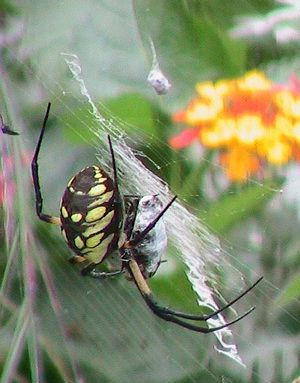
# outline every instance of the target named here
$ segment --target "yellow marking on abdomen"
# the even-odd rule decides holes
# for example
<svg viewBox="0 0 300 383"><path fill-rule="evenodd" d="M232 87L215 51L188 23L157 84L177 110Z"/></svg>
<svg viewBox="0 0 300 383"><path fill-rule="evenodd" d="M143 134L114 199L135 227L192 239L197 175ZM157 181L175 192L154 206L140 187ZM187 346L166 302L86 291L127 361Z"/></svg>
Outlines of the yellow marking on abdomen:
<svg viewBox="0 0 300 383"><path fill-rule="evenodd" d="M107 251L107 249L112 240L113 240L114 234L111 234L106 238L97 246L91 250L92 249L87 248L82 251L82 252L87 260L96 264L100 263L105 255Z"/></svg>
<svg viewBox="0 0 300 383"><path fill-rule="evenodd" d="M90 196L97 196L103 194L106 190L106 186L103 184L99 184L97 185L92 187L87 194Z"/></svg>
<svg viewBox="0 0 300 383"><path fill-rule="evenodd" d="M91 210L86 214L85 221L89 223L92 222L96 221L102 218L104 215L106 211L106 208L102 206L100 207L98 207Z"/></svg>
<svg viewBox="0 0 300 383"><path fill-rule="evenodd" d="M64 239L65 239L66 242L68 242L68 241L65 230L62 230L62 234Z"/></svg>
<svg viewBox="0 0 300 383"><path fill-rule="evenodd" d="M107 227L110 223L114 215L114 211L110 211L103 219L101 219L97 224L89 226L82 234L83 236L87 238L96 233L100 232Z"/></svg>
<svg viewBox="0 0 300 383"><path fill-rule="evenodd" d="M90 208L96 206L101 205L105 202L107 202L111 199L113 195L113 191L111 191L104 194L103 194L93 202L87 206Z"/></svg>
<svg viewBox="0 0 300 383"><path fill-rule="evenodd" d="M82 239L79 237L81 236L77 236L74 241L75 245L78 249L82 249L84 247L84 243Z"/></svg>
<svg viewBox="0 0 300 383"><path fill-rule="evenodd" d="M73 182L74 178L73 176L69 181L67 185L69 187L70 187L72 182Z"/></svg>
<svg viewBox="0 0 300 383"><path fill-rule="evenodd" d="M68 213L65 207L63 205L61 208L61 213L64 218L67 218L68 217Z"/></svg>
<svg viewBox="0 0 300 383"><path fill-rule="evenodd" d="M95 180L96 178L98 183L106 181L107 179L106 177L102 177L104 176L100 173L95 173L94 176Z"/></svg>
<svg viewBox="0 0 300 383"><path fill-rule="evenodd" d="M83 195L86 194L82 191L74 189L74 193L78 195Z"/></svg>
<svg viewBox="0 0 300 383"><path fill-rule="evenodd" d="M76 223L80 221L82 218L82 214L78 213L73 214L71 216L71 220Z"/></svg>
<svg viewBox="0 0 300 383"><path fill-rule="evenodd" d="M70 186L68 186L69 193L70 192L73 194L82 195L86 194L84 192L80 190L76 190L74 187Z"/></svg>
<svg viewBox="0 0 300 383"><path fill-rule="evenodd" d="M86 240L86 246L90 248L95 248L98 244L99 246L99 244L101 240L104 235L104 233L100 233L91 237Z"/></svg>

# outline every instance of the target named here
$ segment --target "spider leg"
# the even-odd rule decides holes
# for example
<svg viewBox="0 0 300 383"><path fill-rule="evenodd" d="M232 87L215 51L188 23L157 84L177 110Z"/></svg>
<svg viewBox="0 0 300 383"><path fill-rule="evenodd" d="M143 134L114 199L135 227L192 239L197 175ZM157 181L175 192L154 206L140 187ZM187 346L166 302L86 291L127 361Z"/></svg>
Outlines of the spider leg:
<svg viewBox="0 0 300 383"><path fill-rule="evenodd" d="M152 295L151 291L142 274L140 270L138 265L135 260L131 259L126 265L127 270L129 271L133 278L144 300L152 312L159 317L167 321L170 321L180 326L197 332L204 333L209 333L217 331L222 329L239 321L252 312L256 308L254 307L250 308L247 312L231 321L218 327L210 328L198 326L191 323L186 322L180 319L170 310L164 307L159 305L154 299ZM197 320L203 320L202 317L198 317ZM197 319L195 318L185 318L188 319Z"/></svg>
<svg viewBox="0 0 300 383"><path fill-rule="evenodd" d="M134 226L136 219L138 206L140 201L141 197L131 197L133 198L124 197L125 199L125 205L127 201L128 203L129 201L130 205L129 209L126 214L126 219L124 225L124 233L126 234L126 238L130 238L131 237Z"/></svg>
<svg viewBox="0 0 300 383"><path fill-rule="evenodd" d="M89 276L93 278L99 279L103 279L116 276L124 273L125 271L122 269L119 270L111 272L102 272L94 270L91 270L88 275Z"/></svg>
<svg viewBox="0 0 300 383"><path fill-rule="evenodd" d="M19 135L19 133L14 131L9 128L9 126L8 126L4 124L5 125L2 125L1 129L3 133L10 135Z"/></svg>
<svg viewBox="0 0 300 383"><path fill-rule="evenodd" d="M252 290L263 278L264 277L260 277L257 281L231 301L224 306L217 310L209 314L205 315L200 315L184 313L179 311L169 309L169 308L161 306L159 306L160 311L165 312L163 313L191 320L197 320L206 321L214 317L233 305L235 303Z"/></svg>
<svg viewBox="0 0 300 383"><path fill-rule="evenodd" d="M73 255L68 259L69 263L74 264L85 262L87 260L83 257L78 255Z"/></svg>
<svg viewBox="0 0 300 383"><path fill-rule="evenodd" d="M141 199L142 197L142 195L126 194L122 196L125 198L123 199L129 199L127 200L134 199Z"/></svg>
<svg viewBox="0 0 300 383"><path fill-rule="evenodd" d="M103 272L95 270L95 268L96 264L92 263L83 268L80 272L82 276L87 276L98 279L104 279L109 277L113 277L121 274L124 273L124 269L122 267L120 270L108 272ZM71 257L70 261L73 262L72 258Z"/></svg>
<svg viewBox="0 0 300 383"><path fill-rule="evenodd" d="M10 129L10 127L4 123L2 115L0 113L0 121L1 131L6 134L11 135L18 135L20 134Z"/></svg>
<svg viewBox="0 0 300 383"><path fill-rule="evenodd" d="M118 180L117 170L115 158L114 152L112 144L110 135L108 135L108 139L110 154L111 154L112 164L114 179L115 190L117 194L118 195L119 195L119 191Z"/></svg>
<svg viewBox="0 0 300 383"><path fill-rule="evenodd" d="M177 197L178 196L174 196L170 202L165 206L154 220L142 231L133 239L128 241L126 245L126 247L134 247L140 242L141 242L148 233L152 229L165 213L168 209L173 203Z"/></svg>
<svg viewBox="0 0 300 383"><path fill-rule="evenodd" d="M38 171L38 157L47 122L49 115L51 104L52 103L48 103L47 110L44 119L38 142L35 151L32 161L31 165L32 175L34 185L36 205L36 212L39 218L43 221L54 224L59 225L61 224L60 218L49 215L42 212L43 205L43 201L40 187Z"/></svg>
<svg viewBox="0 0 300 383"><path fill-rule="evenodd" d="M170 321L183 327L197 332L204 333L209 333L217 331L227 327L241 320L252 312L256 307L251 307L247 312L231 321L219 326L211 328L198 326L191 323L186 322L180 319L176 315L169 314L164 311L164 307L159 306L154 300L152 296L143 296L144 299L148 306L154 314L163 319L167 321Z"/></svg>

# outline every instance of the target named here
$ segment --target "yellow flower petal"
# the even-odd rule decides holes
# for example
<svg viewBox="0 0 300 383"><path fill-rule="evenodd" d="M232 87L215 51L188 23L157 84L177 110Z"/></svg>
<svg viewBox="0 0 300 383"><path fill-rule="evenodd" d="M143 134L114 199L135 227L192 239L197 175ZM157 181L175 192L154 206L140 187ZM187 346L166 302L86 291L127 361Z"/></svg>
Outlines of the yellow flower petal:
<svg viewBox="0 0 300 383"><path fill-rule="evenodd" d="M208 122L209 122L215 119L217 115L222 108L222 104L219 105L215 104L208 105L199 101L200 102L195 102L193 106L187 110L186 115L186 120L188 124L195 125Z"/></svg>
<svg viewBox="0 0 300 383"><path fill-rule="evenodd" d="M237 119L236 130L236 134L237 140L241 143L248 145L253 145L257 141L263 137L265 133L265 130L262 124L261 118L259 116L251 115L245 115Z"/></svg>
<svg viewBox="0 0 300 383"><path fill-rule="evenodd" d="M227 144L235 138L236 134L236 122L234 119L230 118L224 118L220 117L216 122L212 129L216 132L215 133L219 136L219 140L222 145Z"/></svg>
<svg viewBox="0 0 300 383"><path fill-rule="evenodd" d="M297 98L294 102L291 109L291 116L298 119L300 118L300 99Z"/></svg>
<svg viewBox="0 0 300 383"><path fill-rule="evenodd" d="M261 72L255 70L247 73L242 78L238 79L237 80L237 84L239 88L240 89L246 91L258 91L267 90L271 89L272 85L272 82Z"/></svg>
<svg viewBox="0 0 300 383"><path fill-rule="evenodd" d="M247 150L241 146L237 145L230 148L228 152L224 153L220 156L220 160L221 164L225 167L228 178L234 181L243 182L251 175L257 173L260 169L260 164L256 154Z"/></svg>
<svg viewBox="0 0 300 383"><path fill-rule="evenodd" d="M288 116L290 116L291 115L294 102L294 98L292 94L289 90L284 90L280 91L275 95L274 100L277 105L282 111L282 112Z"/></svg>
<svg viewBox="0 0 300 383"><path fill-rule="evenodd" d="M295 124L292 129L292 136L297 143L300 143L300 122L299 122Z"/></svg>
<svg viewBox="0 0 300 383"><path fill-rule="evenodd" d="M285 137L289 138L293 138L294 135L293 126L291 119L290 119L285 116L281 115L277 115L275 121L275 128L276 132Z"/></svg>
<svg viewBox="0 0 300 383"><path fill-rule="evenodd" d="M232 80L220 80L216 82L215 87L217 94L221 97L223 97L231 91L234 87L234 81Z"/></svg>
<svg viewBox="0 0 300 383"><path fill-rule="evenodd" d="M281 165L285 164L290 160L292 153L292 149L290 145L286 142L280 140L279 138L276 139L272 138L266 139L264 143L260 146L260 150L261 154L265 156L268 161L272 164L277 165Z"/></svg>
<svg viewBox="0 0 300 383"><path fill-rule="evenodd" d="M219 134L216 130L213 130L205 128L201 128L199 134L200 140L203 145L208 147L211 148L217 148L221 146L222 145L222 141Z"/></svg>
<svg viewBox="0 0 300 383"><path fill-rule="evenodd" d="M200 97L203 97L208 99L212 99L217 95L214 84L210 81L206 81L208 82L202 82L197 84L196 86L196 90Z"/></svg>

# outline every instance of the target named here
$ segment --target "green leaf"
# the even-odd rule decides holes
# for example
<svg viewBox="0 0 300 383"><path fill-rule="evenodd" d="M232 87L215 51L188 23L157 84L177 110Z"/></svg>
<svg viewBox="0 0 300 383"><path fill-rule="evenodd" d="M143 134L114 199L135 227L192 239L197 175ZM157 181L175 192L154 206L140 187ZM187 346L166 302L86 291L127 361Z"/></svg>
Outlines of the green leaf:
<svg viewBox="0 0 300 383"><path fill-rule="evenodd" d="M260 211L265 204L278 192L283 182L283 179L273 179L267 181L263 184L252 184L242 189L237 193L232 194L232 192L226 194L221 198L210 205L206 210L201 212L200 216L204 223L219 234L223 234L230 230L236 224Z"/></svg>
<svg viewBox="0 0 300 383"><path fill-rule="evenodd" d="M171 262L176 262L176 267L174 272L165 274L160 272L156 277L151 280L151 287L156 294L160 301L164 303L182 311L192 312L199 313L199 306L197 302L197 297L195 293L192 289L191 284L188 279L186 273L186 268L183 263L175 260L169 254L168 261ZM161 268L165 267L161 264Z"/></svg>
<svg viewBox="0 0 300 383"><path fill-rule="evenodd" d="M190 12L198 17L202 18L204 17L213 21L217 25L221 26L222 28L231 27L235 19L242 14L256 14L260 12L264 13L270 11L270 7L274 7L273 0L239 0L237 7L237 2L231 1L216 0L202 1L197 1L187 0L186 2L188 5Z"/></svg>
<svg viewBox="0 0 300 383"><path fill-rule="evenodd" d="M151 103L144 96L134 93L124 93L116 97L96 103L97 106L101 114L109 121L113 120L113 122L116 126L120 125L121 128L131 134L136 133L150 135L156 135L158 129L154 123L153 112ZM62 116L62 120L65 127L64 132L64 136L67 140L78 144L82 143L93 142L95 137L92 131L89 127L97 125L97 122L92 114L88 105L78 107L74 107L71 114L68 110L68 113Z"/></svg>
<svg viewBox="0 0 300 383"><path fill-rule="evenodd" d="M103 102L104 108L107 112L105 113L107 118L113 117L120 121L121 121L123 129L127 131L134 131L139 130L139 133L143 132L143 133L152 135L156 133L155 125L153 121L153 116L152 105L146 98L139 94L135 93L124 93L116 97Z"/></svg>
<svg viewBox="0 0 300 383"><path fill-rule="evenodd" d="M96 124L95 118L90 112L90 108L86 105L82 106L73 108L71 114L69 111L61 117L64 126L63 133L64 138L68 141L78 144L84 144L93 142L95 136L90 127Z"/></svg>

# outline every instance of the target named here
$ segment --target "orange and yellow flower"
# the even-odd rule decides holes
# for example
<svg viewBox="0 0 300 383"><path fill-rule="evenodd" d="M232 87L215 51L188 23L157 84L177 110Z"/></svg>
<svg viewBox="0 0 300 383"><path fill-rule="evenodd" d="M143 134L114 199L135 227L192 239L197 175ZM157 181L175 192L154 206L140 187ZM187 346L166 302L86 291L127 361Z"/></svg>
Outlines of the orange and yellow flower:
<svg viewBox="0 0 300 383"><path fill-rule="evenodd" d="M245 181L247 177L257 173L262 169L263 165L269 163L277 166L286 164L292 160L299 161L300 145L300 83L296 76L291 76L289 83L283 85L275 84L261 72L254 70L237 79L199 83L196 87L197 95L184 110L178 111L173 117L174 121L187 124L189 127L170 140L171 146L175 149L185 148L197 139L204 147L221 150L220 155L220 162L225 168L230 179L236 181Z"/></svg>

